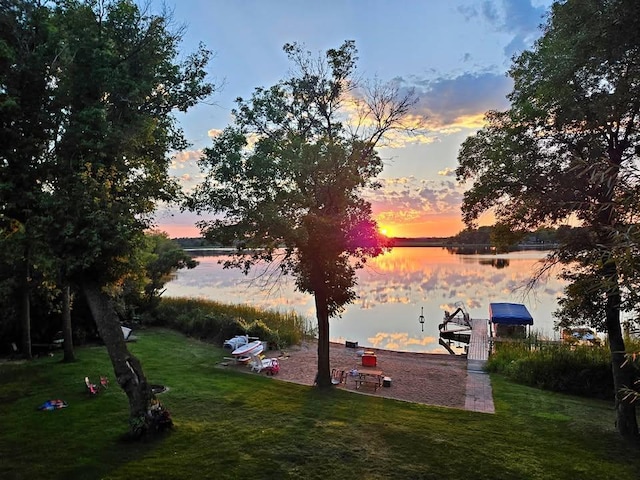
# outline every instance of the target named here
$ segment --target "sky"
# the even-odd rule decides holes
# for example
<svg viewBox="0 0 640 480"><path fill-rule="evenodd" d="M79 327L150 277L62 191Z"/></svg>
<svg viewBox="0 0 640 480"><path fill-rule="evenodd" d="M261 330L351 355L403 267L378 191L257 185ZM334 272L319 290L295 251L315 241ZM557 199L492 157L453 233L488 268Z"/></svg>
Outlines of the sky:
<svg viewBox="0 0 640 480"><path fill-rule="evenodd" d="M378 149L385 166L380 178L382 188L365 196L372 204L374 217L387 235L399 237L441 237L454 235L464 228L460 208L466 185L456 183L455 172L458 152L463 141L482 127L485 111L508 109L507 95L512 90L512 81L506 74L514 56L531 47L539 36L552 0L323 0L185 0L177 1L165 0L164 5L173 11L174 24L185 27L181 56L195 51L200 42L214 53L209 66L209 78L217 87L211 99L177 117L190 144L189 150L177 153L172 161L170 173L178 178L187 193L204 178L196 163L202 149L211 145L212 138L232 122L231 112L237 97L249 98L256 87L269 87L287 76L292 67L282 49L285 43L298 42L315 55L339 46L346 40L354 40L358 51L357 73L359 77L394 83L403 91L413 88L418 100L411 113L421 119L424 128L420 135L395 139L391 146ZM162 207L156 216L157 228L173 237L198 237L197 215L172 207Z"/></svg>

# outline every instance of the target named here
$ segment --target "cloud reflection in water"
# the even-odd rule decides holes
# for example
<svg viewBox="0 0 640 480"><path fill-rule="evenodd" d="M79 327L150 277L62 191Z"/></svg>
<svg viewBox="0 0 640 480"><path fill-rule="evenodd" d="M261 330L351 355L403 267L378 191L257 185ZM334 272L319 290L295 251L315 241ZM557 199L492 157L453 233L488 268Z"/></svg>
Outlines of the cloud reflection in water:
<svg viewBox="0 0 640 480"><path fill-rule="evenodd" d="M544 252L536 251L515 252L503 255L453 254L445 248L425 247L399 247L384 255L369 261L366 268L359 272L357 289L358 299L346 309L342 317L331 319L330 332L332 342L358 341L359 345L405 351L447 353L438 343L438 325L442 320L444 310L454 311L456 302L463 302L472 318L487 318L490 302L508 302L525 303L535 319L533 329L544 335L554 337L552 312L557 308L557 299L563 288L564 283L552 277L526 297L524 287L544 257ZM167 285L167 296L204 298L229 303L249 303L259 307L287 311L295 310L310 319L315 317L313 297L295 291L291 278L282 278L278 284L267 289L262 286L258 270L246 277L236 270L225 270L217 262L221 257L198 257L200 265L193 270L178 272L177 278ZM422 333L418 319L422 307L426 321Z"/></svg>

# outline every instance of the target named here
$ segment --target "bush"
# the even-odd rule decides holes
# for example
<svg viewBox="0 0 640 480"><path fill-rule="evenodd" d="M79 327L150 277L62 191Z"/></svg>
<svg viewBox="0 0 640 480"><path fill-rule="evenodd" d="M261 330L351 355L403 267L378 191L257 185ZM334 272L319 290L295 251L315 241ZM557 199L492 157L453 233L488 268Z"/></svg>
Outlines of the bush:
<svg viewBox="0 0 640 480"><path fill-rule="evenodd" d="M518 342L498 343L487 364L487 370L503 374L514 381L539 388L563 393L609 400L614 399L614 391L609 349L605 346L572 346L561 344Z"/></svg>

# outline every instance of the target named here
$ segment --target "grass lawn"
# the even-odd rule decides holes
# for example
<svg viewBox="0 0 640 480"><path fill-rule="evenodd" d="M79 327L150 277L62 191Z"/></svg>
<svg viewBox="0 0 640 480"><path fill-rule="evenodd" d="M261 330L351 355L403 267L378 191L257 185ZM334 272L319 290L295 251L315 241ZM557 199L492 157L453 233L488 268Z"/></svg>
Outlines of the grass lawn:
<svg viewBox="0 0 640 480"><path fill-rule="evenodd" d="M336 390L325 392L256 375L250 375L214 367L224 354L223 350L167 330L136 331L138 342L129 346L140 359L150 382L167 385L171 390L158 396L172 413L176 429L158 439L136 443L121 439L128 428L128 406L126 396L116 384L104 346L77 349L77 363L61 364L61 353L26 363L0 363L0 479L252 479L493 479L640 479L640 460L637 449L624 444L615 432L613 405L540 391L511 383L498 376L492 376L496 414L492 415L408 403ZM96 381L105 373L112 382L107 390L91 398L85 393L84 376ZM54 411L37 411L37 407L48 399L64 399L69 407Z"/></svg>

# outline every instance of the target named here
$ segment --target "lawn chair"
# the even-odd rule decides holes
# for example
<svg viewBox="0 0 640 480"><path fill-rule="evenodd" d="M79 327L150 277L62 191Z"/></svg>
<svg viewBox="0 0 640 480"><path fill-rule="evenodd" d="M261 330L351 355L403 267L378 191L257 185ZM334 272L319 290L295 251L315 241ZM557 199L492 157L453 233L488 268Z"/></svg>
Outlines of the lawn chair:
<svg viewBox="0 0 640 480"><path fill-rule="evenodd" d="M332 371L331 378L331 383L334 385L343 384L341 383L346 383L346 374L344 370L333 369Z"/></svg>
<svg viewBox="0 0 640 480"><path fill-rule="evenodd" d="M273 358L263 358L258 355L251 355L249 363L252 371L259 373L270 368L272 373L276 366L279 371L279 365L277 359Z"/></svg>
<svg viewBox="0 0 640 480"><path fill-rule="evenodd" d="M91 395L96 395L98 392L98 388L96 384L91 383L91 382L88 377L85 377L85 383L87 390L87 392Z"/></svg>

